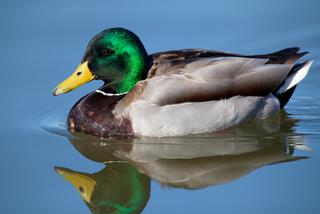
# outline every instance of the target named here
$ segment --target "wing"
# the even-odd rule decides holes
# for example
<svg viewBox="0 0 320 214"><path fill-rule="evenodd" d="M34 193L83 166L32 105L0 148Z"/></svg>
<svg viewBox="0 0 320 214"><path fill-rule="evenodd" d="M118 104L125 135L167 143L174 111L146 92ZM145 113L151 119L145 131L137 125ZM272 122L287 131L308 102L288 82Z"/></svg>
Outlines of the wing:
<svg viewBox="0 0 320 214"><path fill-rule="evenodd" d="M239 57L224 57L220 58L208 58L192 62L182 68L178 68L163 75L158 75L140 82L137 85L130 93L125 96L124 100L131 102L138 99L141 101L162 105L176 104L186 102L198 102L225 99L238 95L245 96L265 96L274 91L282 82L286 77L293 66L292 64L265 64L268 59L255 59Z"/></svg>

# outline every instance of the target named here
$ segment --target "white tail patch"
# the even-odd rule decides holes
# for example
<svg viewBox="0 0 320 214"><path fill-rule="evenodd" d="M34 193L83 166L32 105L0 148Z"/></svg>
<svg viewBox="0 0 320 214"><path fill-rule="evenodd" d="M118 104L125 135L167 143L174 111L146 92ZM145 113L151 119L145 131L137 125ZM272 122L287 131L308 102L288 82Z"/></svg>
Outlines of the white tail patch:
<svg viewBox="0 0 320 214"><path fill-rule="evenodd" d="M314 61L313 59L312 61L308 61L304 66L294 73L290 75L285 79L285 83L277 90L276 94L281 94L288 90L296 85L305 78L308 73L310 68Z"/></svg>

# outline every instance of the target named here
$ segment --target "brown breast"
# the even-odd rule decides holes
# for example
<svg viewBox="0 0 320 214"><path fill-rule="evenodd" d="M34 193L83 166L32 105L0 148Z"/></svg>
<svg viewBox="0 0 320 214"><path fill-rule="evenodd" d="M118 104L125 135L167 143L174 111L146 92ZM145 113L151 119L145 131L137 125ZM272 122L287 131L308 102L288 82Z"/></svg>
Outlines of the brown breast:
<svg viewBox="0 0 320 214"><path fill-rule="evenodd" d="M106 96L96 92L94 92L79 100L72 108L69 113L67 121L68 129L72 132L76 131L93 135L101 137L105 137L128 136L132 136L133 134L131 123L127 118L116 118L112 112L116 104L124 96Z"/></svg>

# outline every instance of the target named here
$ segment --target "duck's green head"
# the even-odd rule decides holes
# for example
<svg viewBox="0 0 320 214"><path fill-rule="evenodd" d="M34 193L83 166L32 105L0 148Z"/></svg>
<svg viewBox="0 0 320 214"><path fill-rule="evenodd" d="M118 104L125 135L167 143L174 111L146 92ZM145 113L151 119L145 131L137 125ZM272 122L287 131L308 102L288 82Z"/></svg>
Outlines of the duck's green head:
<svg viewBox="0 0 320 214"><path fill-rule="evenodd" d="M102 80L116 93L123 93L131 90L139 80L144 79L147 71L148 63L148 55L143 45L138 37L130 31L123 28L111 28L101 32L92 38L87 47L81 63L72 75L57 86L54 90L53 94L56 96L70 91L94 79Z"/></svg>

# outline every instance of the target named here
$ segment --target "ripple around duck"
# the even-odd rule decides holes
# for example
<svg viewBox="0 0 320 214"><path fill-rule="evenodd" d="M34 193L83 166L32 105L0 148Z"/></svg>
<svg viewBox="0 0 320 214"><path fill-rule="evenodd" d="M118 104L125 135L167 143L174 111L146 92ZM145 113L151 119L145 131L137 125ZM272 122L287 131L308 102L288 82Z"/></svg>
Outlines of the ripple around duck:
<svg viewBox="0 0 320 214"><path fill-rule="evenodd" d="M71 135L67 129L66 122L67 114L65 109L61 108L57 108L57 109L44 113L37 118L34 122L32 126L35 131L45 131L46 133L50 133L55 135L67 137Z"/></svg>
<svg viewBox="0 0 320 214"><path fill-rule="evenodd" d="M297 149L304 148L304 134L313 134L312 128L305 130L301 129L297 132L297 124L299 124L299 117L293 118L289 116L284 112L278 117L264 120L253 120L245 124L219 132L188 136L178 137L151 138L147 137L143 137L132 139L115 138L107 139L98 138L88 135L76 133L70 133L67 129L65 121L66 115L64 109L59 109L43 114L38 121L40 125L39 129L55 135L66 137L71 141L77 142L78 145L91 144L97 145L94 148L103 148L111 146L115 143L125 145L133 145L141 151L146 151L146 153L153 154L155 150L158 152L157 156L174 158L184 158L193 157L197 151L201 151L203 156L218 155L228 155L232 154L245 153L258 148L264 147L269 144L280 143L286 144L292 147L297 146ZM307 118L302 117L303 121Z"/></svg>

